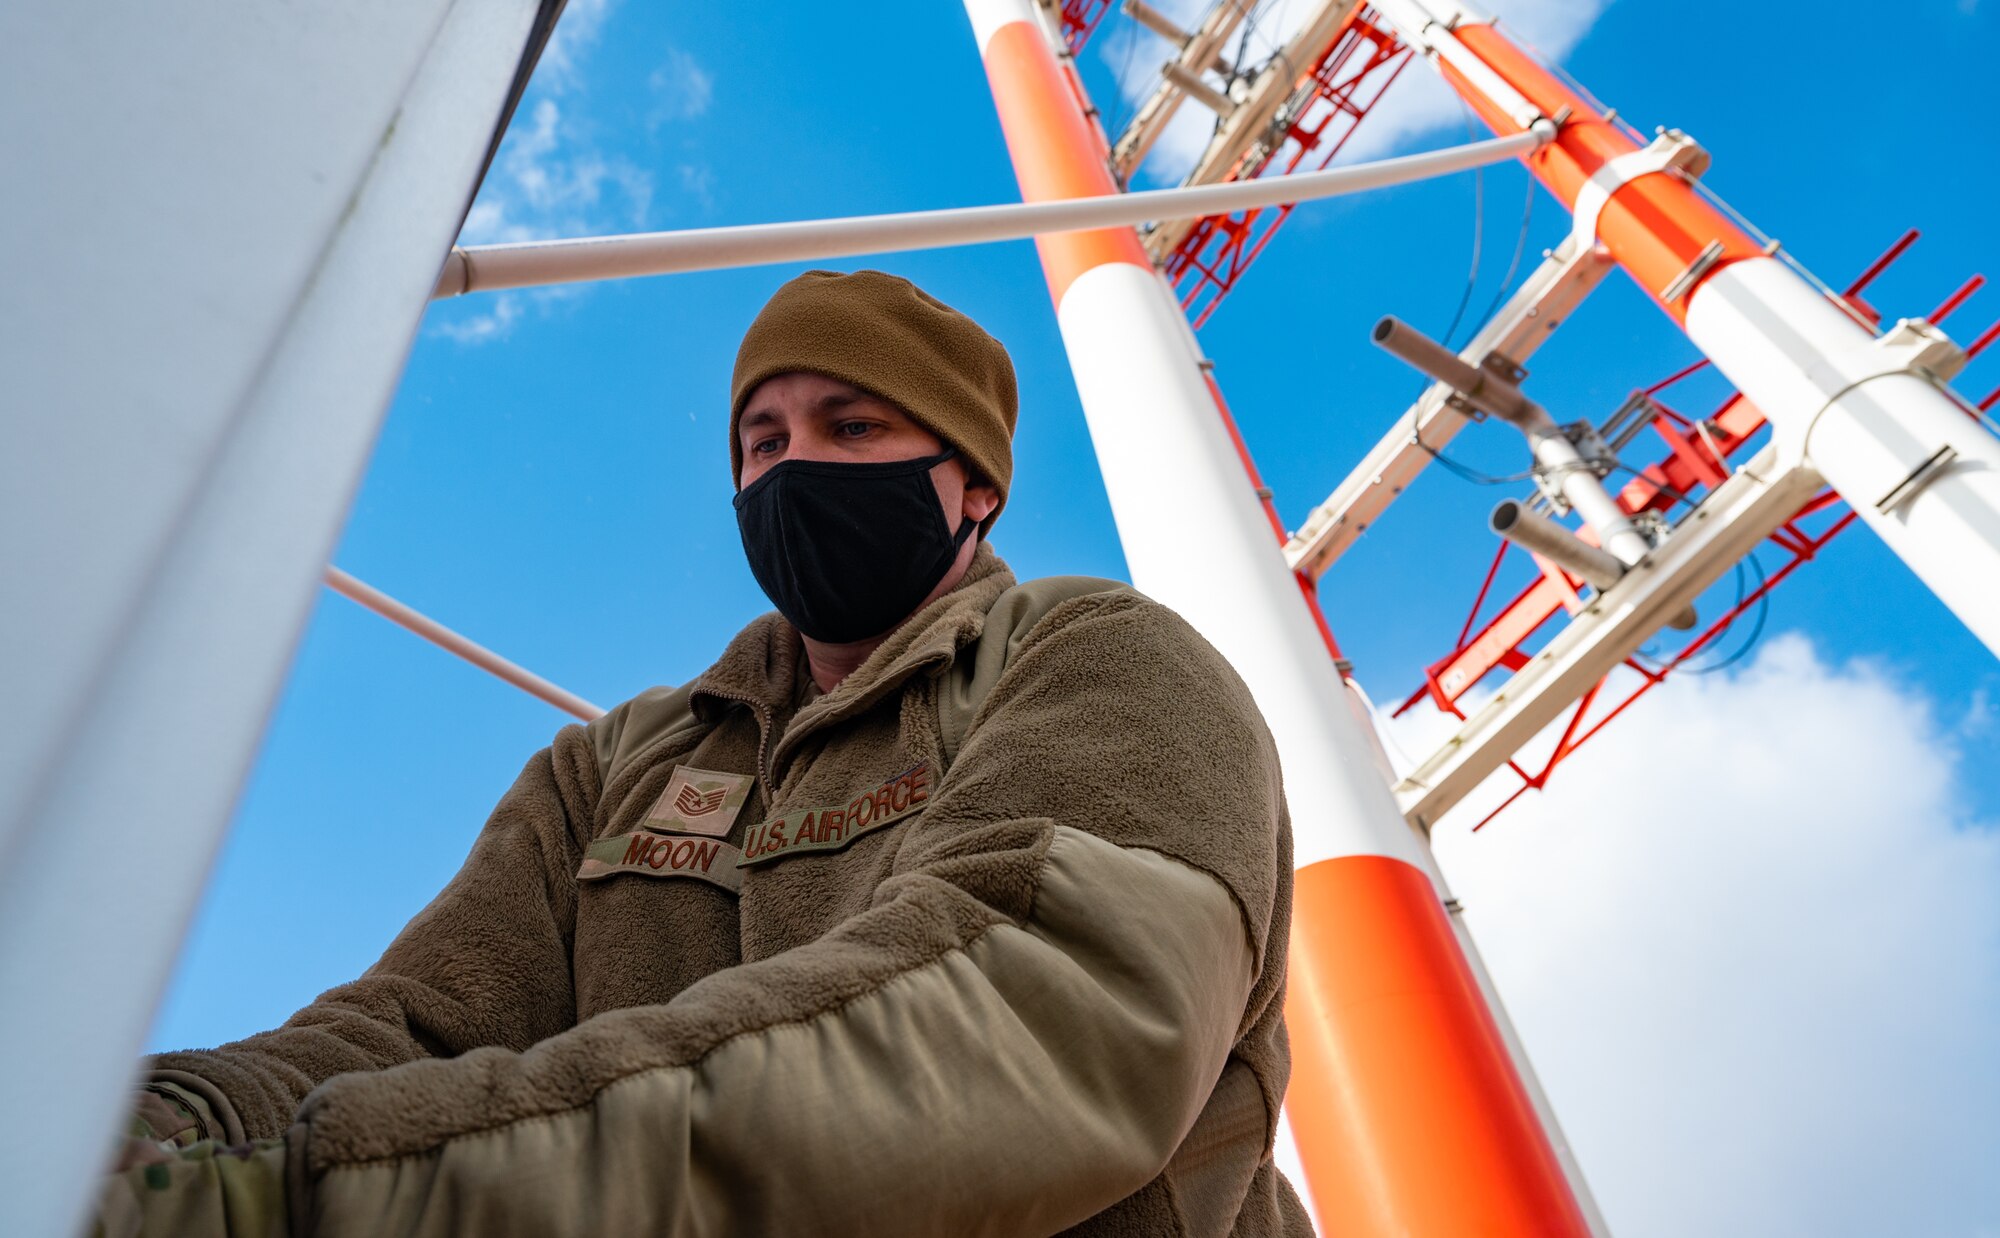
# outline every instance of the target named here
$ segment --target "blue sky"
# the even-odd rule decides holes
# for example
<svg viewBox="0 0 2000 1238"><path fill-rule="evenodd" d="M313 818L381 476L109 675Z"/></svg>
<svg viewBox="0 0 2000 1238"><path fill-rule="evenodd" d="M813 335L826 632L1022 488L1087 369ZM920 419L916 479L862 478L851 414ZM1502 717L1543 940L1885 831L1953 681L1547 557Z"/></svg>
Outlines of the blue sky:
<svg viewBox="0 0 2000 1238"><path fill-rule="evenodd" d="M1727 673L1658 692L1563 772L1550 792L1475 837L1442 829L1438 845L1455 882L1484 894L1487 951L1572 1134L1619 1232L1865 1233L1895 1198L1923 1198L1923 1233L2000 1232L2000 1195L1971 1166L2000 1152L2000 1128L1963 1098L2000 1110L2000 1080L1963 1027L2000 1018L2000 920L1969 911L1886 971L1840 935L1843 911L1863 908L1893 941L1955 899L2000 905L1993 831L2000 818L2000 666L1866 530L1855 529L1775 593L1761 647ZM763 601L742 561L728 500L726 378L741 329L792 266L460 299L427 316L335 562L600 705L697 674ZM842 215L1014 200L1017 194L967 22L954 3L878 5L864 24L836 5L650 6L627 0L575 0L469 219L468 242ZM1989 0L1881 7L1837 0L1805 20L1751 28L1741 6L1656 0L1496 4L1508 21L1637 125L1685 128L1715 156L1707 183L1832 285L1844 282L1909 226L1925 237L1869 294L1890 317L1921 314L1996 255L1989 204L2000 182L1977 140L2000 101L1990 70L1999 24ZM317 609L151 1045L207 1045L263 1028L363 967L455 870L491 803L565 718L330 594ZM1474 316L1498 293L1522 224L1526 176L1512 167L1301 208L1201 336L1284 518L1296 525L1407 404L1418 384L1365 338L1385 312L1441 335L1465 291L1476 198L1484 205ZM1013 351L1023 388L1016 484L994 542L1021 575L1125 571L1032 246L1021 243L876 258L986 324ZM1400 699L1449 645L1493 548L1483 516L1502 494L1433 469L1322 583L1330 621L1373 696ZM1629 392L1696 359L1684 337L1619 275L1535 357L1530 389L1562 419L1605 416ZM1464 140L1461 116L1413 67L1356 147L1372 155ZM1821 1094L1855 1087L1875 1105L1801 1118L1781 1062L1745 1054L1774 1026L1831 1062ZM1760 1150L1789 1164L1705 1191L1661 1192L1645 1164L1730 1167L1712 1132L1768 1129ZM1115 117L1165 45L1136 44L1114 15L1083 60L1094 97ZM1896 997L1905 1015L1828 1030L1821 996L1888 991L1922 961L1949 1001ZM1607 1032L1589 990L1652 960L1659 981L1622 1000L1634 1023ZM1452 451L1493 474L1524 468L1519 438L1473 426ZM1824 979L1796 992L1741 972L1745 940ZM1818 1133L1845 1120L1913 1151L1856 1175L1871 1143L1821 1147ZM1710 1089L1667 1078L1643 1044L1702 1045ZM1522 270L1561 236L1567 217L1545 194L1534 205ZM1947 325L1962 343L2000 314L2000 291L1984 290ZM1689 882L1675 916L1638 916L1662 870ZM1657 1081L1621 1117L1599 1112L1608 1084ZM2000 384L1999 347L1958 383L1974 398ZM1705 953L1682 940L1688 917L1734 929ZM1414 752L1437 728L1417 716L1395 733ZM1188 146L1185 129L1163 143L1156 182ZM1762 857L1747 885L1715 856ZM1617 960L1580 948L1582 937L1629 946ZM1649 1102L1686 1120L1635 1118Z"/></svg>

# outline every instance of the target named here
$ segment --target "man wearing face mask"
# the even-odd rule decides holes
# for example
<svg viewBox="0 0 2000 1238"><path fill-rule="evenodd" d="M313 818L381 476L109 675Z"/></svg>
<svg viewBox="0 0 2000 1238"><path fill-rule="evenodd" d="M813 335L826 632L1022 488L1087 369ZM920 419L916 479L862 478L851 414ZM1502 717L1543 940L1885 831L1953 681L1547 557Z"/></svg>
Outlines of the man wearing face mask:
<svg viewBox="0 0 2000 1238"><path fill-rule="evenodd" d="M734 368L730 449L739 525L752 572L779 610L755 620L689 685L647 692L535 755L477 839L463 869L359 981L331 990L272 1033L154 1060L128 1157L100 1212L105 1232L404 1234L1308 1235L1309 1222L1269 1156L1288 1068L1281 1014L1291 881L1289 832L1272 742L1244 686L1218 654L1171 612L1121 584L1078 577L1018 583L984 540L1007 500L1017 396L1007 352L972 321L895 276L814 271L783 285L748 329Z"/></svg>

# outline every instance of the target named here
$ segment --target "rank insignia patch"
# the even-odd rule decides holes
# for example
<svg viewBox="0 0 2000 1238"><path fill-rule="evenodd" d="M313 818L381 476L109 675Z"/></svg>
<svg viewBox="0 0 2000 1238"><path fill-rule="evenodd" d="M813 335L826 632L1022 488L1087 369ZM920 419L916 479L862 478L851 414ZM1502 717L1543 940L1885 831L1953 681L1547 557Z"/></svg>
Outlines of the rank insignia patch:
<svg viewBox="0 0 2000 1238"><path fill-rule="evenodd" d="M680 766L675 769L664 790L640 824L651 830L699 834L714 837L726 835L747 799L752 780L749 776Z"/></svg>

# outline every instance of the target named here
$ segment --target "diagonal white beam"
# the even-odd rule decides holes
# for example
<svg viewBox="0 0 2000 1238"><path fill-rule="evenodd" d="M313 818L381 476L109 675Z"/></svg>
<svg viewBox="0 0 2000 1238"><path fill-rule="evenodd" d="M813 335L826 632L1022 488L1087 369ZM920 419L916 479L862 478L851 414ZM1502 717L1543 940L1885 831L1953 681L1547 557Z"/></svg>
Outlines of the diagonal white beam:
<svg viewBox="0 0 2000 1238"><path fill-rule="evenodd" d="M1234 110L1219 122L1205 150L1182 181L1185 186L1221 183L1247 153L1264 142L1274 146L1283 140L1285 126L1281 121L1287 104L1297 97L1305 73L1326 55L1359 5L1361 0L1323 0L1319 8L1256 75ZM1157 263L1179 245L1194 224L1194 216L1165 221L1144 236L1144 244Z"/></svg>
<svg viewBox="0 0 2000 1238"><path fill-rule="evenodd" d="M1469 420L1453 403L1453 392L1442 384L1433 384L1304 522L1284 548L1292 568L1319 577L1351 546L1406 489ZM1583 245L1573 236L1564 240L1459 355L1475 367L1496 354L1518 364L1526 361L1614 267L1607 252L1595 244Z"/></svg>
<svg viewBox="0 0 2000 1238"><path fill-rule="evenodd" d="M919 212L524 243L452 249L436 288L436 298L485 291L843 257L1021 239L1052 233L1135 226L1152 221L1315 200L1414 182L1502 162L1528 153L1554 138L1555 125L1541 121L1532 131L1424 153L1295 176L1043 202L1003 204Z"/></svg>
<svg viewBox="0 0 2000 1238"><path fill-rule="evenodd" d="M1153 93L1139 109L1125 132L1116 139L1111 157L1114 171L1122 185L1174 118L1185 91L1168 76L1157 85ZM1226 68L1217 64L1228 39L1251 7L1249 0L1223 0L1210 9L1199 29L1176 40L1182 42L1175 57L1161 72L1177 67L1196 76L1211 68ZM1177 33L1165 19L1144 5L1128 1L1123 10L1157 34L1173 40Z"/></svg>
<svg viewBox="0 0 2000 1238"><path fill-rule="evenodd" d="M1627 658L1810 499L1826 483L1788 444L1771 443L1735 472L1678 525L1664 542L1609 589L1596 594L1565 628L1442 745L1395 786L1398 803L1411 825L1426 831L1598 681Z"/></svg>
<svg viewBox="0 0 2000 1238"><path fill-rule="evenodd" d="M602 716L605 710L531 672L331 564L324 574L328 587L369 610L541 700L586 722Z"/></svg>

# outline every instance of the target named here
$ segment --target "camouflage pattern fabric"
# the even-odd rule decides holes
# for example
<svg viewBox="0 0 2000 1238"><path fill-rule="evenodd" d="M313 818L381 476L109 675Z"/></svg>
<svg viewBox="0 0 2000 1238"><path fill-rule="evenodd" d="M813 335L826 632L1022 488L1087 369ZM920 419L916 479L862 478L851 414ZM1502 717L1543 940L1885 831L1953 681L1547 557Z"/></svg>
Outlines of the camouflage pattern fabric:
<svg viewBox="0 0 2000 1238"><path fill-rule="evenodd" d="M164 1087L147 1087L140 1092L128 1134L134 1139L186 1148L213 1135L203 1117L172 1091Z"/></svg>
<svg viewBox="0 0 2000 1238"><path fill-rule="evenodd" d="M290 1230L285 1188L287 1156L286 1140L274 1139L230 1147L206 1140L181 1149L157 1144L146 1161L112 1174L106 1182L90 1238L149 1238L186 1235L190 1238L284 1238Z"/></svg>

